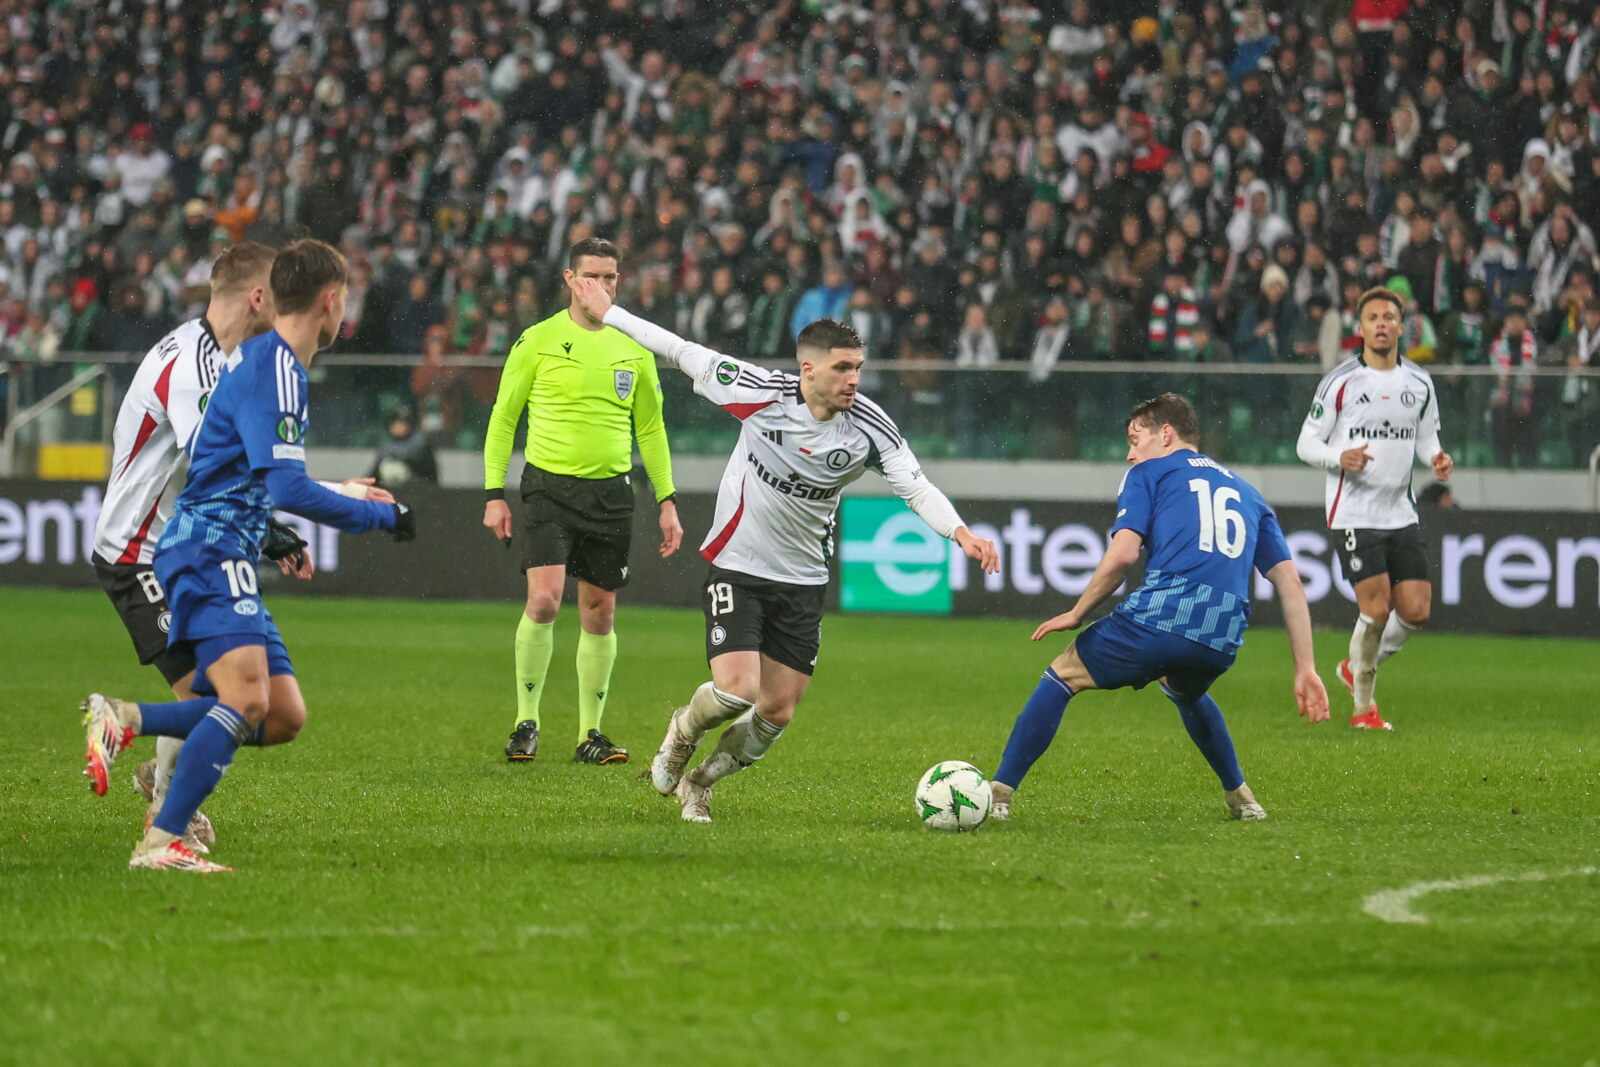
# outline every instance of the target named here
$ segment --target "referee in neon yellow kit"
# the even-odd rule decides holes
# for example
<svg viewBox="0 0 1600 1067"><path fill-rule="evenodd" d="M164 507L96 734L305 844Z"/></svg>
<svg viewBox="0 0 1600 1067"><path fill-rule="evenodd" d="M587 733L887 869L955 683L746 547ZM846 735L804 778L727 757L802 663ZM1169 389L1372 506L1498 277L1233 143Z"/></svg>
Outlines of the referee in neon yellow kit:
<svg viewBox="0 0 1600 1067"><path fill-rule="evenodd" d="M630 472L634 435L660 509L661 557L673 555L681 541L659 378L653 354L617 330L587 316L575 304L522 332L507 357L485 437L485 526L503 540L511 538L513 518L504 490L515 430L524 408L528 410L526 461L520 487L523 532L521 564L527 578L527 601L515 638L517 721L505 754L512 761L533 760L539 745L540 706L553 647L553 632L567 574L576 576L581 630L576 657L579 699L577 763L627 763L629 754L599 731L616 652L614 619L617 590L626 584L634 503ZM563 280L595 278L615 297L619 271L619 250L609 241L590 237L572 246Z"/></svg>

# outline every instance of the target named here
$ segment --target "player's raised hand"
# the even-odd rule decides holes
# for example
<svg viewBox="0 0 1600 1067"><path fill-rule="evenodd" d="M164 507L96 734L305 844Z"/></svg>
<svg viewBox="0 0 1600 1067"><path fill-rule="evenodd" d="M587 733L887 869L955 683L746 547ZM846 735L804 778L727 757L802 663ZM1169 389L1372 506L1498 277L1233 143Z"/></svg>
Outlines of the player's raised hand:
<svg viewBox="0 0 1600 1067"><path fill-rule="evenodd" d="M1318 674L1312 668L1295 672L1294 693L1299 712L1311 724L1329 719L1329 702L1325 686Z"/></svg>
<svg viewBox="0 0 1600 1067"><path fill-rule="evenodd" d="M660 548L661 558L669 557L677 551L681 544L683 533L683 528L679 519L675 502L669 500L661 502L659 520L663 538Z"/></svg>
<svg viewBox="0 0 1600 1067"><path fill-rule="evenodd" d="M585 277L574 277L570 283L572 294L581 311L590 316L597 321L601 320L614 303L603 285L598 279Z"/></svg>
<svg viewBox="0 0 1600 1067"><path fill-rule="evenodd" d="M1453 459L1449 454L1441 450L1432 458L1431 463L1434 476L1441 481L1448 480L1453 473Z"/></svg>
<svg viewBox="0 0 1600 1067"><path fill-rule="evenodd" d="M967 557L979 562L982 570L986 573L997 573L1000 567L999 551L991 540L976 537L965 527L959 527L955 533L954 540L963 551Z"/></svg>
<svg viewBox="0 0 1600 1067"><path fill-rule="evenodd" d="M372 477L345 479L341 484L340 494L351 497L381 503L396 503L395 498L389 491L376 485L376 480Z"/></svg>
<svg viewBox="0 0 1600 1067"><path fill-rule="evenodd" d="M1367 450L1368 446L1364 444L1359 447L1342 451L1340 459L1340 465L1343 469L1354 472L1362 472L1372 458Z"/></svg>
<svg viewBox="0 0 1600 1067"><path fill-rule="evenodd" d="M483 521L483 525L487 528L499 539L508 542L512 534L512 516L509 506L504 499L487 501Z"/></svg>
<svg viewBox="0 0 1600 1067"><path fill-rule="evenodd" d="M1081 613L1075 608L1065 613L1056 616L1039 625L1033 633L1031 640L1036 642L1051 633L1075 630L1081 626L1083 621Z"/></svg>

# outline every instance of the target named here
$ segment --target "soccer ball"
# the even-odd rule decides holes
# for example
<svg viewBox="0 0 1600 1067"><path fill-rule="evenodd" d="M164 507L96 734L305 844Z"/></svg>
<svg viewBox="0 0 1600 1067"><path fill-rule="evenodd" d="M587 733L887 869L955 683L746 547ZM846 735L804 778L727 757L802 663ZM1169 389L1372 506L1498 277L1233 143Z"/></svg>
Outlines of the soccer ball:
<svg viewBox="0 0 1600 1067"><path fill-rule="evenodd" d="M932 829L962 832L976 829L988 818L992 804L992 790L989 782L975 766L961 761L943 761L931 768L918 783L914 799L915 810L925 826Z"/></svg>

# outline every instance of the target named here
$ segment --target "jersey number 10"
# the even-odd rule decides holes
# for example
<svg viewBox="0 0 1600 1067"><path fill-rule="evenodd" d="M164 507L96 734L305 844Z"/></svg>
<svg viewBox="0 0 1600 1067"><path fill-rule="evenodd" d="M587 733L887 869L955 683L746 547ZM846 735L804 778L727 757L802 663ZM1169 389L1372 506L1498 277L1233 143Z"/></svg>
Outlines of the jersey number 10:
<svg viewBox="0 0 1600 1067"><path fill-rule="evenodd" d="M1236 489L1225 486L1216 488L1213 493L1211 484L1204 479L1197 478L1188 482L1188 487L1197 497L1199 513L1198 549L1209 554L1218 551L1230 559L1237 558L1242 554L1246 541L1246 528L1243 516L1228 505L1241 501L1241 497Z"/></svg>
<svg viewBox="0 0 1600 1067"><path fill-rule="evenodd" d="M221 567L228 580L231 596L236 599L243 595L255 596L258 592L258 584L255 570L247 560L226 560L221 563Z"/></svg>

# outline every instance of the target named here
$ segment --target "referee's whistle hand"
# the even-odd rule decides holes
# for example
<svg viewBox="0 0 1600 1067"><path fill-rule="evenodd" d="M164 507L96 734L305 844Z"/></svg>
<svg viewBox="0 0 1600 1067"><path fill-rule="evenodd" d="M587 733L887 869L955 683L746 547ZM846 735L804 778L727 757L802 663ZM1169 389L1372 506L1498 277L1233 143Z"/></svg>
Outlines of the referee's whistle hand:
<svg viewBox="0 0 1600 1067"><path fill-rule="evenodd" d="M661 558L666 558L675 553L681 545L683 534L683 528L679 519L675 503L665 500L660 506L660 523L663 539L660 549Z"/></svg>
<svg viewBox="0 0 1600 1067"><path fill-rule="evenodd" d="M491 531L497 538L504 539L509 538L512 533L512 519L509 505L503 500L494 500L486 503L483 525Z"/></svg>

